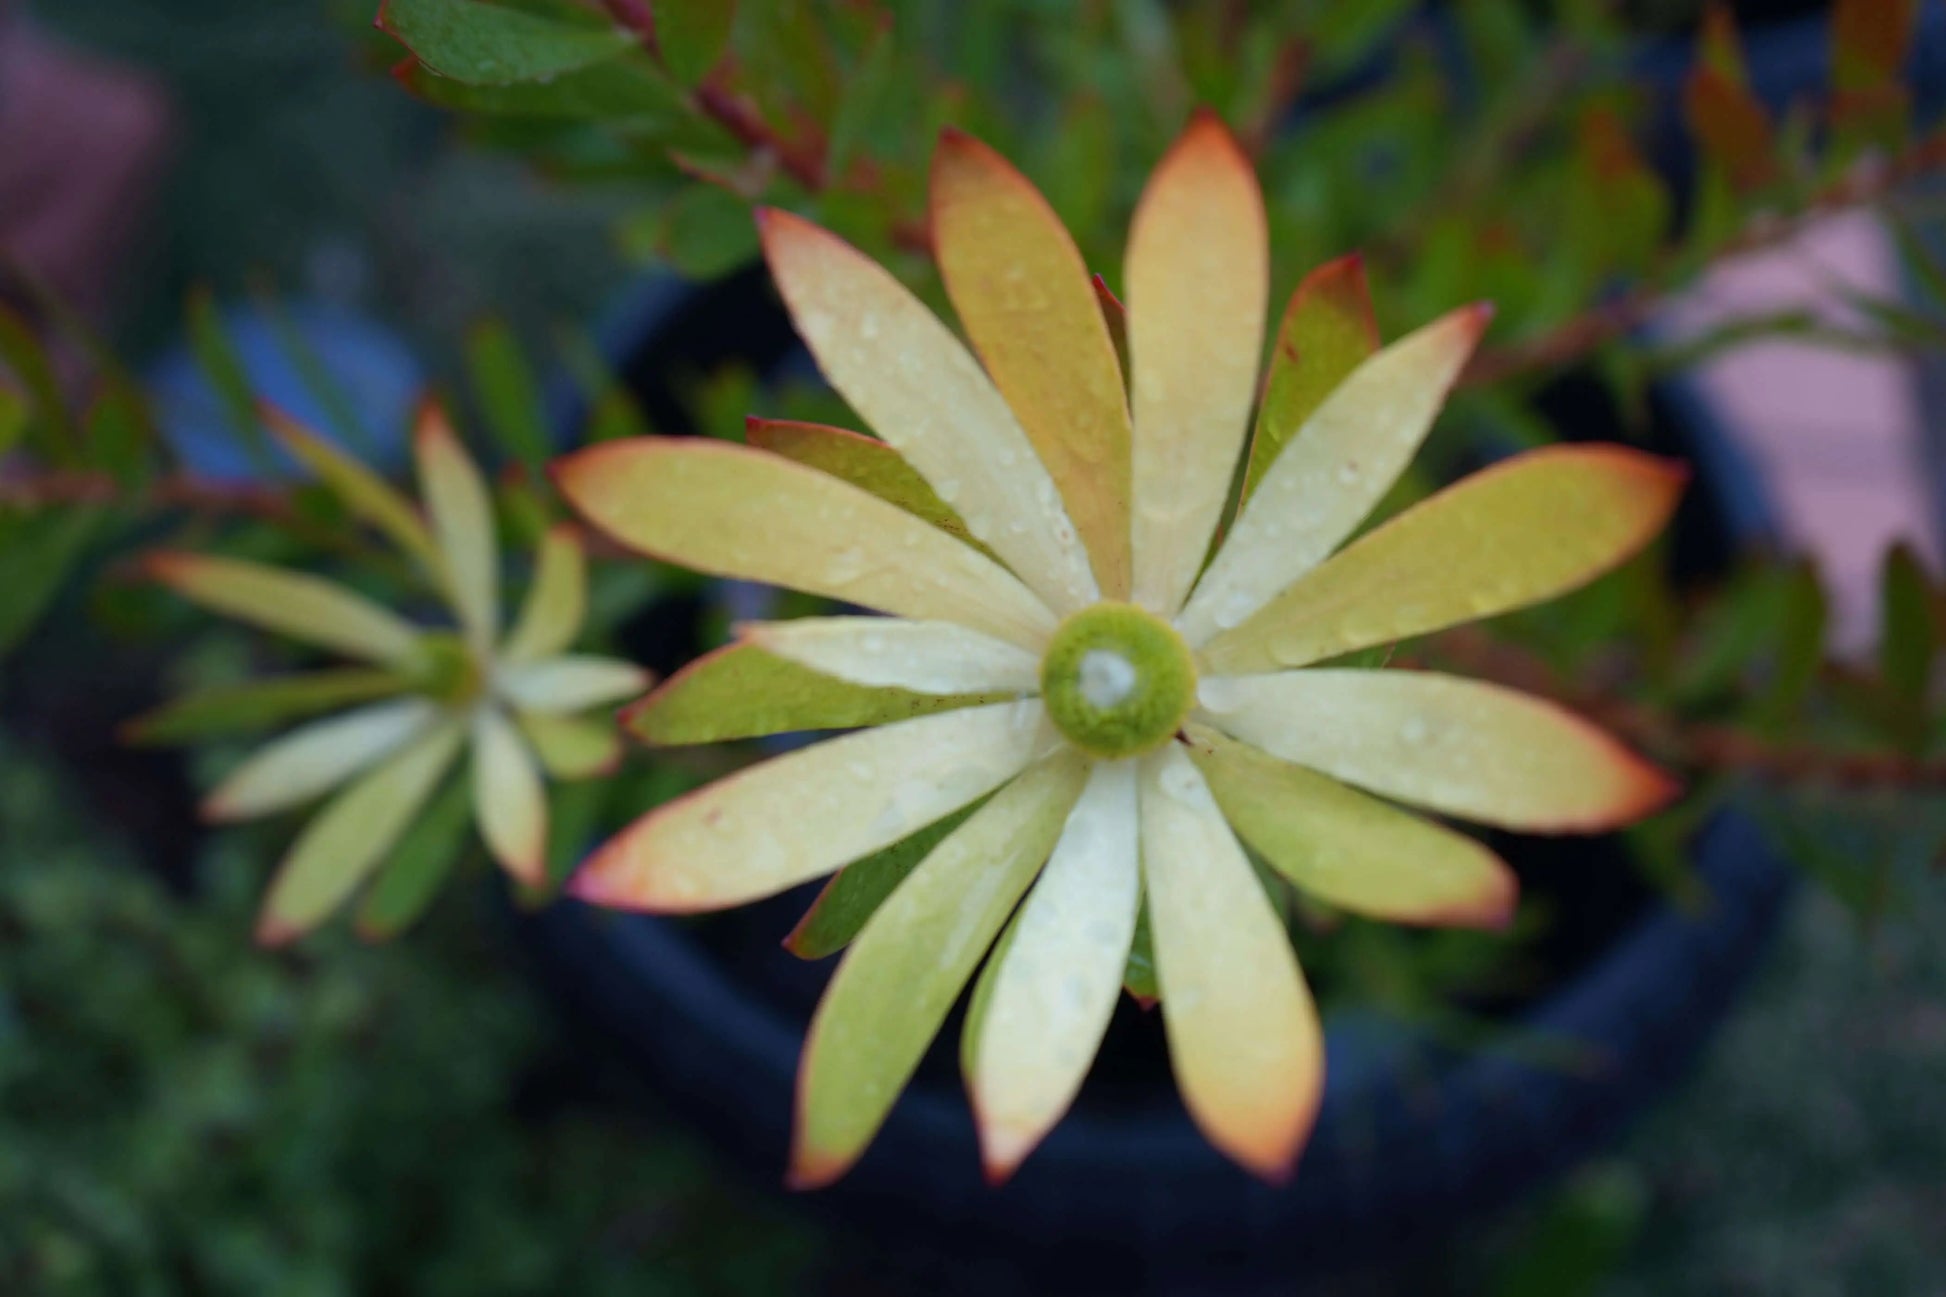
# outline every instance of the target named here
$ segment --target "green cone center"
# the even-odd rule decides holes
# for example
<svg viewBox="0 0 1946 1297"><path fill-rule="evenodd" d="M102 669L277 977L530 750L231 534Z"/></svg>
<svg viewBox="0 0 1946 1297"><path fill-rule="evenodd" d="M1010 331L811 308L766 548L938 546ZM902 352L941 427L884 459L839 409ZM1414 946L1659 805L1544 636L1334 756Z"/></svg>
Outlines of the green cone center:
<svg viewBox="0 0 1946 1297"><path fill-rule="evenodd" d="M1179 634L1163 620L1132 604L1104 602L1071 615L1057 627L1044 656L1041 671L1043 701L1053 722L1074 745L1097 758L1117 759L1139 755L1159 747L1177 733L1194 701L1196 678L1192 655Z"/></svg>

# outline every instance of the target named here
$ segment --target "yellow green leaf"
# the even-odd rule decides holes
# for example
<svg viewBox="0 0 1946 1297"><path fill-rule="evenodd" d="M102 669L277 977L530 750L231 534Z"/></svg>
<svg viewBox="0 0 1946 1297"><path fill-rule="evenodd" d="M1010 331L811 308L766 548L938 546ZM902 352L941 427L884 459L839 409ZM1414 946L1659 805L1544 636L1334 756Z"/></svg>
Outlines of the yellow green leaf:
<svg viewBox="0 0 1946 1297"><path fill-rule="evenodd" d="M1301 281L1287 306L1272 353L1251 446L1243 489L1246 499L1284 447L1339 384L1379 348L1380 340L1360 256L1352 254L1319 266Z"/></svg>
<svg viewBox="0 0 1946 1297"><path fill-rule="evenodd" d="M329 580L242 560L174 552L151 553L145 565L150 576L208 610L319 646L382 663L399 663L413 657L421 633L394 613Z"/></svg>
<svg viewBox="0 0 1946 1297"><path fill-rule="evenodd" d="M366 521L388 537L442 587L445 580L443 561L426 522L412 502L366 465L273 407L265 406L261 410L278 442L328 488L352 514Z"/></svg>
<svg viewBox="0 0 1946 1297"><path fill-rule="evenodd" d="M302 804L326 793L413 740L436 720L437 710L425 699L407 698L376 703L339 715L311 722L275 740L244 761L204 800L203 816L214 821L235 821L261 817Z"/></svg>
<svg viewBox="0 0 1946 1297"><path fill-rule="evenodd" d="M259 919L256 938L265 945L282 945L318 925L367 879L408 828L454 760L464 735L464 727L454 720L438 727L337 795L304 829L278 868Z"/></svg>
<svg viewBox="0 0 1946 1297"><path fill-rule="evenodd" d="M654 912L683 913L725 908L779 892L880 850L998 787L1058 743L1037 701L998 704L892 724L836 738L759 763L651 812L617 834L591 857L573 883L574 894L591 902Z"/></svg>
<svg viewBox="0 0 1946 1297"><path fill-rule="evenodd" d="M1370 357L1329 394L1270 467L1245 505L1177 622L1187 642L1195 646L1242 622L1324 559L1359 525L1396 481L1419 448L1485 326L1490 312L1478 306L1457 309Z"/></svg>
<svg viewBox="0 0 1946 1297"><path fill-rule="evenodd" d="M894 447L965 518L970 531L989 546L1050 608L1066 612L1093 602L1098 593L1085 549L1061 507L1055 485L1006 401L967 349L913 294L882 268L831 233L786 212L766 209L758 213L765 254L793 321L827 379L877 434Z"/></svg>
<svg viewBox="0 0 1946 1297"><path fill-rule="evenodd" d="M1222 632L1202 647L1199 661L1209 674L1245 674L1296 666L1532 605L1584 584L1634 554L1660 531L1674 509L1687 475L1679 465L1624 448L1592 445L1548 447L1524 453L1461 481L1376 528L1294 583L1240 625Z"/></svg>
<svg viewBox="0 0 1946 1297"><path fill-rule="evenodd" d="M797 589L920 620L944 619L1035 649L1053 628L1053 614L1016 578L985 557L893 505L824 473L747 447L674 438L643 438L601 444L556 462L554 475L564 494L589 520L631 548L702 571Z"/></svg>
<svg viewBox="0 0 1946 1297"><path fill-rule="evenodd" d="M992 556L991 552L968 531L964 521L890 445L861 434L824 425L749 417L745 425L748 444L819 470L858 487L922 519Z"/></svg>
<svg viewBox="0 0 1946 1297"><path fill-rule="evenodd" d="M1602 730L1556 704L1487 683L1427 671L1318 669L1205 681L1202 714L1216 727L1271 754L1387 797L1474 821L1531 832L1592 832L1615 828L1665 805L1676 790L1672 782Z"/></svg>
<svg viewBox="0 0 1946 1297"><path fill-rule="evenodd" d="M1125 276L1134 437L1132 457L1133 602L1173 617L1197 576L1227 501L1255 399L1267 301L1268 239L1263 203L1250 162L1229 132L1213 114L1199 113L1152 174L1130 229Z"/></svg>
<svg viewBox="0 0 1946 1297"><path fill-rule="evenodd" d="M804 731L870 727L1004 699L1004 694L936 695L848 684L770 654L750 644L738 644L707 654L677 673L653 693L624 712L621 723L640 740L659 746L683 746Z"/></svg>
<svg viewBox="0 0 1946 1297"><path fill-rule="evenodd" d="M491 490L481 470L463 448L441 409L430 403L423 408L413 439L422 491L448 579L448 594L469 643L482 657L490 653L499 631L499 562Z"/></svg>
<svg viewBox="0 0 1946 1297"><path fill-rule="evenodd" d="M1136 770L1133 762L1096 763L1043 870L1023 904L998 974L987 991L978 1041L972 1047L968 1090L976 1113L985 1170L991 1183L1006 1179L1068 1110L1095 1055L1119 996L1140 901Z"/></svg>
<svg viewBox="0 0 1946 1297"><path fill-rule="evenodd" d="M1195 766L1176 743L1143 760L1141 795L1141 852L1170 1058L1180 1091L1195 1123L1218 1149L1257 1175L1274 1183L1287 1177L1312 1127L1322 1098L1324 1075L1323 1040L1318 1018L1283 924Z"/></svg>
<svg viewBox="0 0 1946 1297"><path fill-rule="evenodd" d="M1129 588L1130 417L1123 373L1083 259L1060 220L1032 184L992 149L964 134L948 129L936 146L931 175L931 228L940 270L962 324L991 377L1047 468L1085 545L1103 598L1126 599Z"/></svg>
<svg viewBox="0 0 1946 1297"><path fill-rule="evenodd" d="M578 535L572 527L563 523L548 530L537 553L534 575L517 620L502 649L501 658L508 662L528 662L561 654L571 647L579 634L586 614L587 585L585 557Z"/></svg>
<svg viewBox="0 0 1946 1297"><path fill-rule="evenodd" d="M1352 912L1395 922L1502 929L1512 920L1518 880L1501 860L1475 840L1361 794L1309 769L1283 761L1202 725L1190 726L1188 748L1229 824L1263 859L1308 894Z"/></svg>
<svg viewBox="0 0 1946 1297"><path fill-rule="evenodd" d="M320 713L402 692L407 687L405 679L389 671L348 668L259 680L215 688L179 698L127 723L122 730L123 741L145 745L175 744L249 733Z"/></svg>
<svg viewBox="0 0 1946 1297"><path fill-rule="evenodd" d="M934 850L867 923L833 976L811 1025L801 1066L790 1181L802 1189L828 1184L849 1169L874 1135L971 974L1051 850L1085 777L1084 763L1072 753L1063 753L1014 780Z"/></svg>

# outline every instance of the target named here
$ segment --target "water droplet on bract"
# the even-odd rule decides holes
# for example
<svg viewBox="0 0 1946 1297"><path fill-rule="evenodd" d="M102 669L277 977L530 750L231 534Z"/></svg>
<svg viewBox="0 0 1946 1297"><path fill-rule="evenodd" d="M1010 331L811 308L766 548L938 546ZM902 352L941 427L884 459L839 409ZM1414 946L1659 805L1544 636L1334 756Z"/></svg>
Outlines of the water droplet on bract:
<svg viewBox="0 0 1946 1297"><path fill-rule="evenodd" d="M1237 710L1242 701L1240 688L1233 679L1222 677L1209 677L1199 681L1197 685L1197 700L1202 707L1213 712L1225 712Z"/></svg>
<svg viewBox="0 0 1946 1297"><path fill-rule="evenodd" d="M996 462L1003 467L1011 467L1016 464L1018 457L1013 448L1003 445L996 450Z"/></svg>
<svg viewBox="0 0 1946 1297"><path fill-rule="evenodd" d="M1218 601L1212 615L1214 623L1219 629L1230 630L1243 623L1254 609L1255 600L1249 592L1237 589L1232 589L1225 592Z"/></svg>
<svg viewBox="0 0 1946 1297"><path fill-rule="evenodd" d="M1430 736L1430 727L1423 717L1413 716L1405 720L1400 727L1399 736L1401 741L1409 746L1423 745Z"/></svg>
<svg viewBox="0 0 1946 1297"><path fill-rule="evenodd" d="M876 315L868 312L859 317L858 326L860 335L866 339L875 339L880 331Z"/></svg>
<svg viewBox="0 0 1946 1297"><path fill-rule="evenodd" d="M1348 462L1338 467L1336 475L1340 484L1349 485L1356 483L1361 475L1359 468L1355 463Z"/></svg>
<svg viewBox="0 0 1946 1297"><path fill-rule="evenodd" d="M863 548L852 547L838 552L831 560L828 574L831 581L841 586L857 580L866 572L870 559Z"/></svg>
<svg viewBox="0 0 1946 1297"><path fill-rule="evenodd" d="M861 642L861 648L865 653L873 655L883 654L888 647L885 638L881 635L875 633L864 636Z"/></svg>
<svg viewBox="0 0 1946 1297"><path fill-rule="evenodd" d="M850 774L861 781L870 781L876 773L874 767L867 761L850 761L848 768Z"/></svg>
<svg viewBox="0 0 1946 1297"><path fill-rule="evenodd" d="M1185 763L1171 763L1164 768L1158 781L1161 791L1171 798L1192 806L1200 806L1202 792L1195 769Z"/></svg>
<svg viewBox="0 0 1946 1297"><path fill-rule="evenodd" d="M933 483L934 490L941 500L949 504L954 503L959 495L960 486L957 478L943 477Z"/></svg>

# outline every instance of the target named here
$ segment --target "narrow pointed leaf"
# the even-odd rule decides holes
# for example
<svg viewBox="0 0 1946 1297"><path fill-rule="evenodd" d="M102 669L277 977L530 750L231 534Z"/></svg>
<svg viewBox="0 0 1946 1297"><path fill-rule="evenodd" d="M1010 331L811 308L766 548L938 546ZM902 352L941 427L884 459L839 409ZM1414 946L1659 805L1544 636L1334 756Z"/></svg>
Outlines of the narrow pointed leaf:
<svg viewBox="0 0 1946 1297"><path fill-rule="evenodd" d="M538 550L533 578L516 622L501 651L502 660L512 663L529 662L562 654L574 644L586 616L587 586L585 556L575 529L563 523L548 530Z"/></svg>
<svg viewBox="0 0 1946 1297"><path fill-rule="evenodd" d="M693 662L623 714L622 725L639 740L658 746L683 746L806 731L864 728L1004 700L1004 694L936 695L848 684L765 652L751 644L738 644L714 652Z"/></svg>
<svg viewBox="0 0 1946 1297"><path fill-rule="evenodd" d="M1393 922L1502 929L1512 920L1518 882L1503 861L1473 839L1392 807L1305 768L1278 759L1203 726L1191 726L1189 750L1229 824L1263 859L1306 893L1352 912Z"/></svg>
<svg viewBox="0 0 1946 1297"><path fill-rule="evenodd" d="M402 661L413 655L420 635L417 629L386 609L336 583L320 578L241 560L173 552L152 553L146 564L149 575L206 609L322 647L381 663Z"/></svg>
<svg viewBox="0 0 1946 1297"><path fill-rule="evenodd" d="M449 781L405 832L361 900L356 921L357 934L369 941L391 940L412 926L427 910L464 851L473 816L469 782L457 779Z"/></svg>
<svg viewBox="0 0 1946 1297"><path fill-rule="evenodd" d="M1598 728L1554 704L1490 684L1427 672L1316 669L1204 682L1203 713L1218 729L1274 755L1390 798L1479 822L1531 832L1595 832L1631 822L1667 803L1676 790L1670 780Z"/></svg>
<svg viewBox="0 0 1946 1297"><path fill-rule="evenodd" d="M931 174L931 228L942 277L969 338L1048 471L1089 554L1104 598L1126 599L1130 584L1129 529L1130 418L1123 373L1083 259L1059 218L1032 184L992 149L964 134L948 130L938 141Z"/></svg>
<svg viewBox="0 0 1946 1297"><path fill-rule="evenodd" d="M192 694L175 700L128 723L121 734L125 741L145 745L175 744L250 733L325 712L402 692L407 686L405 679L388 671L351 668L251 681Z"/></svg>
<svg viewBox="0 0 1946 1297"><path fill-rule="evenodd" d="M1212 674L1245 674L1295 666L1532 605L1581 585L1617 565L1650 541L1669 520L1687 475L1677 464L1614 446L1559 446L1527 452L1463 480L1378 527L1299 580L1242 624L1219 634L1200 651L1203 668Z"/></svg>
<svg viewBox="0 0 1946 1297"><path fill-rule="evenodd" d="M1247 503L1177 623L1193 646L1241 623L1329 555L1375 507L1415 455L1490 317L1485 307L1467 307L1451 313L1369 358L1331 392L1272 464Z"/></svg>
<svg viewBox="0 0 1946 1297"><path fill-rule="evenodd" d="M657 47L665 64L679 83L691 87L702 81L721 59L729 42L737 10L736 0L657 0L653 7Z"/></svg>
<svg viewBox="0 0 1946 1297"><path fill-rule="evenodd" d="M555 475L565 495L588 519L631 548L708 573L775 584L921 620L946 619L1036 649L1054 627L1053 615L1026 587L995 563L894 506L821 472L749 448L660 438L602 444L556 462Z"/></svg>
<svg viewBox="0 0 1946 1297"><path fill-rule="evenodd" d="M549 776L566 781L584 779L611 772L622 758L622 741L613 719L607 716L572 716L523 713L518 718L519 727Z"/></svg>
<svg viewBox="0 0 1946 1297"><path fill-rule="evenodd" d="M534 662L504 666L498 676L501 695L515 706L533 713L552 714L580 712L638 696L650 683L650 674L635 665L616 659L586 655L561 655Z"/></svg>
<svg viewBox="0 0 1946 1297"><path fill-rule="evenodd" d="M837 969L813 1020L800 1069L791 1181L802 1189L829 1184L852 1165L876 1132L973 971L1049 852L1084 781L1084 762L1065 752L1014 780L938 847L874 915Z"/></svg>
<svg viewBox="0 0 1946 1297"><path fill-rule="evenodd" d="M971 532L990 547L1050 607L1065 613L1093 601L1097 594L1086 551L1061 505L1057 489L1012 411L969 352L926 307L890 274L834 235L784 211L766 210L760 214L764 251L795 324L833 388L963 516Z"/></svg>
<svg viewBox="0 0 1946 1297"><path fill-rule="evenodd" d="M425 699L407 698L378 703L304 725L264 747L232 772L203 803L203 816L214 821L237 821L269 815L318 798L410 742L434 722L438 711Z"/></svg>
<svg viewBox="0 0 1946 1297"><path fill-rule="evenodd" d="M443 412L429 403L422 412L414 440L422 491L448 579L448 594L469 643L482 655L491 651L499 630L499 559L491 492L483 473L459 442Z"/></svg>
<svg viewBox="0 0 1946 1297"><path fill-rule="evenodd" d="M249 374L237 352L209 289L200 285L190 293L185 314L190 350L210 388L214 392L229 432L259 475L268 476L274 472Z"/></svg>
<svg viewBox="0 0 1946 1297"><path fill-rule="evenodd" d="M1256 392L1267 299L1268 260L1266 218L1251 164L1223 124L1205 113L1194 120L1150 177L1130 231L1125 277L1134 436L1132 466L1133 601L1166 615L1174 615L1193 584L1229 496Z"/></svg>
<svg viewBox="0 0 1946 1297"><path fill-rule="evenodd" d="M449 722L432 731L339 794L307 825L278 868L259 919L256 938L266 946L286 943L319 924L370 876L412 822L456 757L465 729L457 722Z"/></svg>
<svg viewBox="0 0 1946 1297"><path fill-rule="evenodd" d="M768 653L842 681L862 686L899 688L933 696L986 692L1033 693L1039 688L1040 662L1035 655L1019 647L948 622L875 617L831 617L740 625L737 635Z"/></svg>
<svg viewBox="0 0 1946 1297"><path fill-rule="evenodd" d="M1134 762L1097 763L1021 913L999 973L989 992L968 1086L978 1120L983 1159L990 1181L1006 1179L1068 1109L1093 1059L1118 998L1140 902L1137 782Z"/></svg>
<svg viewBox="0 0 1946 1297"><path fill-rule="evenodd" d="M777 893L880 850L998 787L1056 743L1038 701L982 707L890 725L830 740L760 763L650 812L613 838L590 859L572 885L576 896L595 903L660 912L685 913L723 908Z"/></svg>
<svg viewBox="0 0 1946 1297"><path fill-rule="evenodd" d="M1323 1040L1317 1014L1282 923L1196 768L1177 744L1144 760L1141 806L1142 861L1172 1069L1194 1122L1218 1149L1265 1180L1286 1179L1315 1120L1324 1088Z"/></svg>
<svg viewBox="0 0 1946 1297"><path fill-rule="evenodd" d="M928 854L986 802L982 799L948 815L891 846L848 865L833 876L783 944L792 953L806 960L823 959L847 947L878 907Z"/></svg>
<svg viewBox="0 0 1946 1297"><path fill-rule="evenodd" d="M445 581L443 562L428 525L414 504L369 467L331 442L270 406L261 411L278 442L344 504L347 510L382 532L438 584Z"/></svg>
<svg viewBox="0 0 1946 1297"><path fill-rule="evenodd" d="M991 556L991 552L968 531L964 521L890 445L854 432L818 424L751 418L746 421L746 439L750 445L801 463L848 482L924 520Z"/></svg>
<svg viewBox="0 0 1946 1297"><path fill-rule="evenodd" d="M508 873L527 885L537 885L546 879L547 805L545 789L536 760L510 719L495 707L480 707L474 713L471 728L471 776L475 816L490 852Z"/></svg>
<svg viewBox="0 0 1946 1297"><path fill-rule="evenodd" d="M488 430L510 458L537 472L542 468L550 453L550 440L540 385L517 338L503 321L487 320L474 327L467 339L468 368L474 400Z"/></svg>
<svg viewBox="0 0 1946 1297"><path fill-rule="evenodd" d="M433 70L466 84L497 85L541 81L622 55L633 47L636 39L629 33L588 13L588 21L563 21L509 6L472 0L382 0L377 23Z"/></svg>
<svg viewBox="0 0 1946 1297"><path fill-rule="evenodd" d="M1300 282L1287 307L1275 341L1251 445L1244 486L1245 499L1255 489L1287 443L1296 436L1329 395L1362 363L1379 349L1380 339L1361 258L1354 253L1317 267Z"/></svg>

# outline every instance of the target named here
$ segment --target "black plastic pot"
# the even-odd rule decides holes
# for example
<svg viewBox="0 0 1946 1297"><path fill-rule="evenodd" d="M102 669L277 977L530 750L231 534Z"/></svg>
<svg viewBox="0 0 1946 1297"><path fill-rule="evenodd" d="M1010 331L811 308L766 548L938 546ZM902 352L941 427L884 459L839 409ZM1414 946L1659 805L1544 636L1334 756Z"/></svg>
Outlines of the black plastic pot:
<svg viewBox="0 0 1946 1297"><path fill-rule="evenodd" d="M1503 1053L1453 1053L1391 1023L1337 1017L1327 1022L1331 1073L1320 1126L1289 1187L1269 1189L1223 1161L1191 1126L1168 1077L1159 1018L1124 1001L1076 1110L1003 1190L988 1189L979 1175L975 1136L954 1063L958 1023L950 1022L863 1162L835 1188L805 1197L805 1209L837 1216L886 1246L967 1258L1008 1256L1051 1291L1201 1290L1394 1255L1497 1208L1599 1149L1689 1066L1761 953L1787 891L1787 875L1746 820L1724 816L1695 838L1695 872L1712 899L1702 913L1680 914L1641 885L1616 839L1502 839L1497 845L1560 914L1559 940L1541 952L1553 975L1543 994L1499 1006L1509 1024L1578 1047L1578 1067L1521 1063ZM757 1177L782 1180L801 1037L830 965L804 965L777 947L815 888L703 920L663 920L562 903L521 923L537 967L604 1057L620 1057L682 1118ZM671 382L734 359L769 374L807 363L757 271L701 292L652 285L622 328L625 373L665 429L682 426ZM1690 576L1721 572L1735 546L1765 529L1761 500L1703 406L1679 388L1658 397L1654 438L1697 464L1697 483L1677 522L1676 564ZM1615 436L1595 385L1567 381L1549 393L1559 420L1591 437Z"/></svg>

